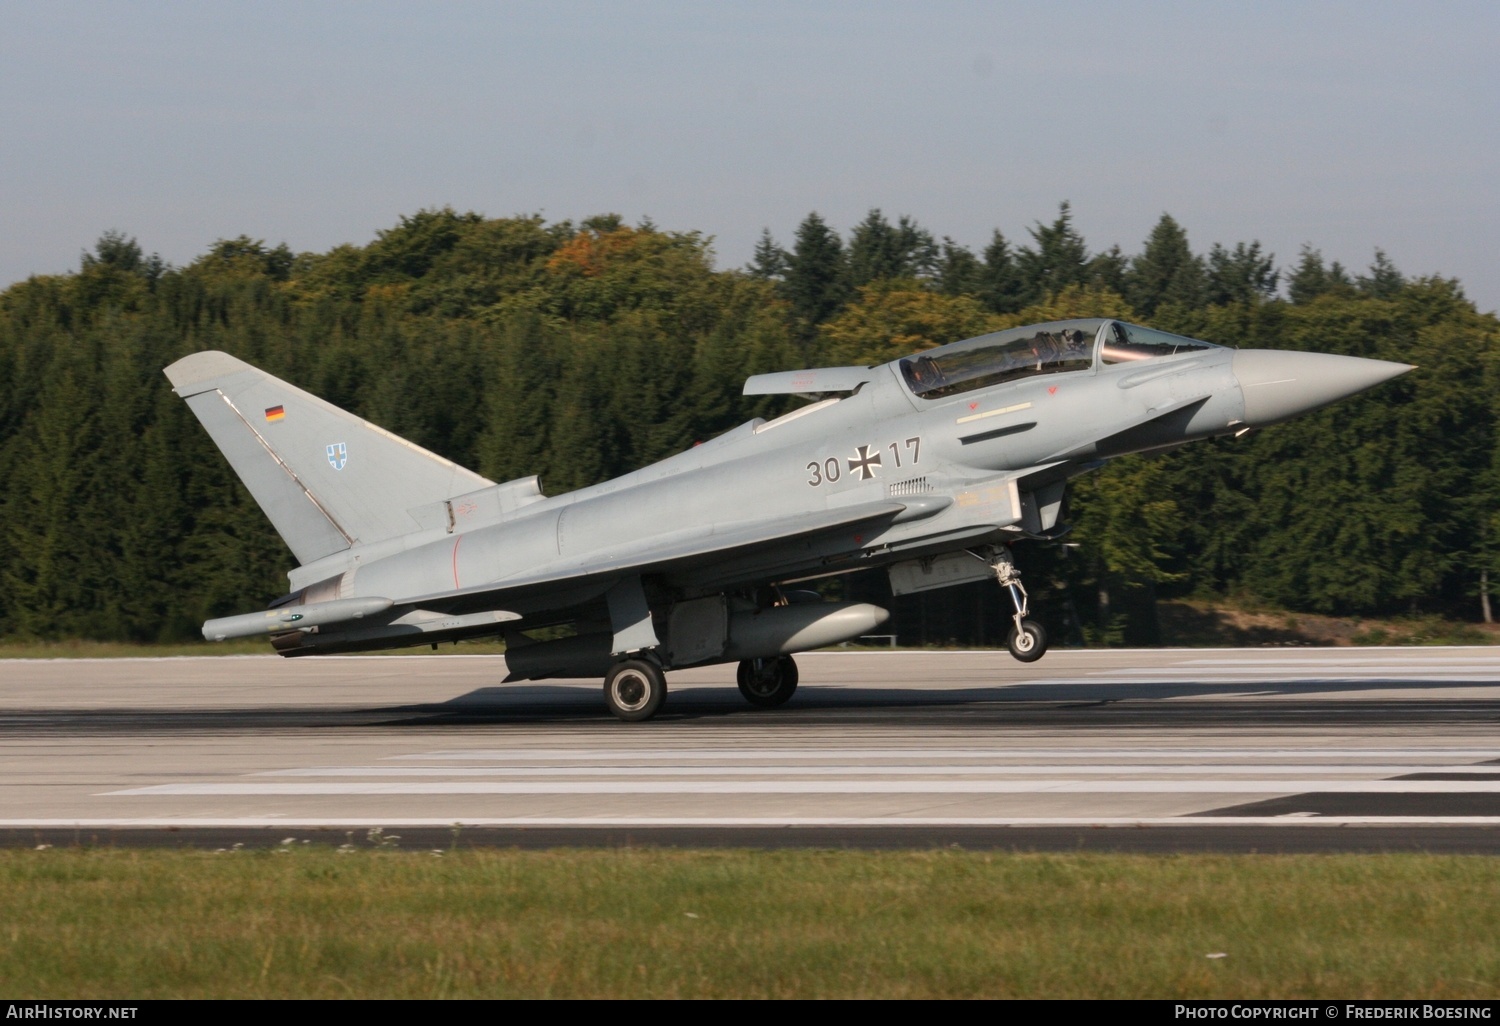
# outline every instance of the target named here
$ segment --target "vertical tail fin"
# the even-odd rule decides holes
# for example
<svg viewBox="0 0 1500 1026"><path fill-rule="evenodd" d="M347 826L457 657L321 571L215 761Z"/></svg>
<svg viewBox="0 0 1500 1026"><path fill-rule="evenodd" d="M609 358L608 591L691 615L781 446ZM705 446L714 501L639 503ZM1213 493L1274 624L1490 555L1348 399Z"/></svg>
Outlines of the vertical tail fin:
<svg viewBox="0 0 1500 1026"><path fill-rule="evenodd" d="M210 351L187 356L166 368L165 373L302 565L354 545L407 534L420 526L408 510L487 487L490 481L222 352Z"/></svg>

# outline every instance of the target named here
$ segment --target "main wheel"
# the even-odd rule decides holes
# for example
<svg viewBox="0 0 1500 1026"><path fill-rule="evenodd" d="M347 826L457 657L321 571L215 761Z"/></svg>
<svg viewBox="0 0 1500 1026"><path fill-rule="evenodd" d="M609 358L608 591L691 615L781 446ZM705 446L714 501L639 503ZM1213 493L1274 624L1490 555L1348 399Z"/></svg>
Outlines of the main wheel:
<svg viewBox="0 0 1500 1026"><path fill-rule="evenodd" d="M1013 628L1008 640L1008 648L1013 657L1022 662L1033 662L1041 658L1047 650L1047 640L1046 633L1042 626L1036 622L1028 619L1022 621L1019 630Z"/></svg>
<svg viewBox="0 0 1500 1026"><path fill-rule="evenodd" d="M614 665L605 678L604 685L605 700L610 712L624 721L641 721L649 719L657 713L665 700L667 688L664 673L656 664L646 660L625 660Z"/></svg>
<svg viewBox="0 0 1500 1026"><path fill-rule="evenodd" d="M738 687L744 698L753 705L763 708L774 708L782 705L791 698L798 684L798 671L794 660L789 655L777 658L741 661L738 666L737 679Z"/></svg>

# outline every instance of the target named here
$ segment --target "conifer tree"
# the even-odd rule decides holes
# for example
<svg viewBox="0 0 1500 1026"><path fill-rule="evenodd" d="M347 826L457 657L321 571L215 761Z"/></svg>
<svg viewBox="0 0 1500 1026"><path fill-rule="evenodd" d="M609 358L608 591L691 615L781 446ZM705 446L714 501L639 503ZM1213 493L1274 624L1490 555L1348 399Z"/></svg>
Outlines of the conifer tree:
<svg viewBox="0 0 1500 1026"><path fill-rule="evenodd" d="M1394 299L1405 285L1405 279L1383 250L1377 248L1368 275L1361 275L1355 281L1360 292L1382 299Z"/></svg>
<svg viewBox="0 0 1500 1026"><path fill-rule="evenodd" d="M1088 254L1085 242L1073 226L1070 204L1066 200L1060 204L1058 217L1049 225L1038 224L1029 230L1035 246L1022 248L1015 258L1027 301L1034 302L1049 294L1055 294L1068 285L1083 284L1087 279Z"/></svg>
<svg viewBox="0 0 1500 1026"><path fill-rule="evenodd" d="M936 269L935 283L938 291L950 296L963 295L977 295L983 290L985 267L971 250L957 243L952 238L944 236Z"/></svg>
<svg viewBox="0 0 1500 1026"><path fill-rule="evenodd" d="M1143 316L1150 317L1166 302L1185 307L1193 307L1202 302L1205 275L1203 263L1191 250L1185 230L1168 214L1164 212L1146 241L1144 251L1133 260L1125 280L1125 296Z"/></svg>
<svg viewBox="0 0 1500 1026"><path fill-rule="evenodd" d="M556 489L558 482L551 479L549 464L551 417L561 376L560 353L567 348L567 332L551 325L535 306L518 304L486 333L491 357L487 363L483 424L476 445L479 472L498 482L541 474L544 488Z"/></svg>
<svg viewBox="0 0 1500 1026"><path fill-rule="evenodd" d="M76 344L58 355L51 368L49 382L17 439L11 478L6 482L3 544L12 550L6 562L3 583L11 628L25 637L109 637L109 626L90 623L101 596L90 585L99 572L99 561L109 559L108 547L100 544L100 530L110 523L92 477L98 472L97 383L90 356Z"/></svg>
<svg viewBox="0 0 1500 1026"><path fill-rule="evenodd" d="M794 247L788 257L783 291L791 304L794 313L810 324L816 325L832 316L843 305L849 294L847 260L840 238L816 212L811 212L797 228Z"/></svg>
<svg viewBox="0 0 1500 1026"><path fill-rule="evenodd" d="M784 279L787 269L788 257L786 253L775 241L768 228L764 228L757 243L752 260L746 269L751 276L763 280L780 282Z"/></svg>
<svg viewBox="0 0 1500 1026"><path fill-rule="evenodd" d="M1274 254L1261 254L1261 243L1257 240L1247 244L1238 242L1232 252L1216 242L1208 257L1204 299L1206 303L1218 305L1264 301L1275 296L1280 275L1275 266Z"/></svg>
<svg viewBox="0 0 1500 1026"><path fill-rule="evenodd" d="M1325 267L1321 252L1305 244L1302 248L1298 265L1288 278L1288 291L1291 302L1301 304L1327 293L1346 293L1352 288L1352 283L1345 269L1336 261Z"/></svg>
<svg viewBox="0 0 1500 1026"><path fill-rule="evenodd" d="M1095 255L1089 262L1086 269L1086 280L1091 286L1104 289L1122 296L1126 293L1130 261L1123 253L1118 245L1114 245L1108 250Z"/></svg>
<svg viewBox="0 0 1500 1026"><path fill-rule="evenodd" d="M86 252L82 255L81 264L83 269L99 266L105 266L127 273L138 272L144 265L143 251L134 237L127 237L124 233L117 230L109 230L104 232L96 243L95 252L91 254Z"/></svg>
<svg viewBox="0 0 1500 1026"><path fill-rule="evenodd" d="M980 299L988 308L997 313L1014 313L1025 305L1029 292L1016 258L1008 242L997 228L983 254L984 260L982 282L977 294Z"/></svg>
<svg viewBox="0 0 1500 1026"><path fill-rule="evenodd" d="M1297 266L1288 277L1288 295L1293 303L1303 303L1327 291L1328 275L1320 252L1305 243L1301 250Z"/></svg>
<svg viewBox="0 0 1500 1026"><path fill-rule="evenodd" d="M852 231L848 259L850 285L857 288L881 279L927 277L933 273L937 260L937 248L931 235L904 214L893 227L877 207Z"/></svg>

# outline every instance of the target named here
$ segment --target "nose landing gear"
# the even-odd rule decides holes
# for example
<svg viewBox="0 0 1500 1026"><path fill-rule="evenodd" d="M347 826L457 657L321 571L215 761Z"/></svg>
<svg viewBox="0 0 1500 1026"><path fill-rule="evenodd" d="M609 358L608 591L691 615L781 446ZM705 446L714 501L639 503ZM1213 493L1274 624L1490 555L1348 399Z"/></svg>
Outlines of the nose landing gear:
<svg viewBox="0 0 1500 1026"><path fill-rule="evenodd" d="M1041 658L1047 650L1047 637L1044 628L1037 622L1027 618L1029 610L1028 595L1020 579L1021 575L1007 549L1001 548L996 550L990 561L998 582L1008 593L1014 606L1013 626L1008 638L1008 649L1014 658L1022 662L1033 662Z"/></svg>

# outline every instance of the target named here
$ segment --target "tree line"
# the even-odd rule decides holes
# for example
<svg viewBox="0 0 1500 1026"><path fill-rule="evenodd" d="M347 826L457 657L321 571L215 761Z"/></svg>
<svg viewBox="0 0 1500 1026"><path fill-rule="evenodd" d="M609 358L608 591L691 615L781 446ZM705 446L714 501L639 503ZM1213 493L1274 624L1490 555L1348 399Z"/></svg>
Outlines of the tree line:
<svg viewBox="0 0 1500 1026"><path fill-rule="evenodd" d="M802 221L786 248L765 231L747 268L716 269L709 238L605 215L574 222L429 210L402 217L368 244L306 254L245 237L217 242L186 267L171 267L120 232L105 233L72 274L30 277L0 296L0 636L153 641L195 637L202 619L248 609L283 592L290 556L164 377L161 368L190 352L221 348L498 481L538 473L549 495L606 479L680 450L754 416L775 416L795 400L739 395L745 376L794 367L877 361L1014 324L1076 316L1117 316L1232 346L1314 350L1418 363L1420 371L1318 414L1244 438L1196 444L1155 459L1125 458L1075 485L1067 545L1032 545L1021 561L1089 641L1150 640L1150 603L1159 595L1230 595L1295 610L1371 614L1418 610L1488 618L1487 589L1500 566L1500 467L1496 435L1500 321L1475 309L1455 279L1405 276L1379 251L1365 272L1352 272L1307 247L1285 268L1255 240L1194 250L1183 227L1164 214L1136 254L1089 250L1066 203L1018 244L996 231L980 253L875 209L844 237L815 212ZM953 619L947 637L992 640L935 598L897 606L902 616Z"/></svg>

